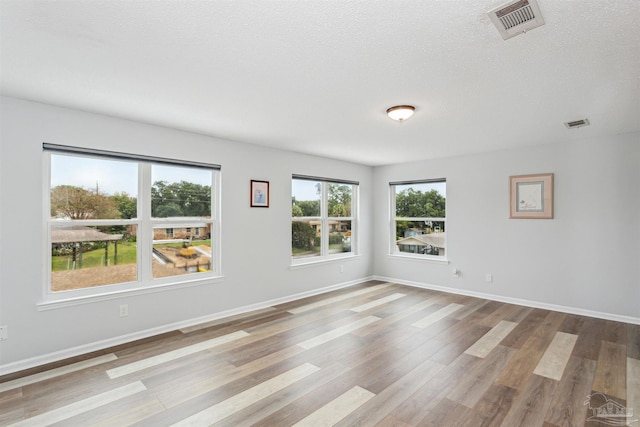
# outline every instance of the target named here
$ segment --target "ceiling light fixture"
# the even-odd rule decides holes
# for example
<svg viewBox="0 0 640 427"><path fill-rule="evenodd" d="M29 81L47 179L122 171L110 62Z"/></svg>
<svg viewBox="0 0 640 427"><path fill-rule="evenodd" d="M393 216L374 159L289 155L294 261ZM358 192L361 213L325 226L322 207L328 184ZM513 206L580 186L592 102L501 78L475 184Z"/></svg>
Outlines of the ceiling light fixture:
<svg viewBox="0 0 640 427"><path fill-rule="evenodd" d="M399 105L388 108L386 112L389 117L394 120L402 122L406 120L412 116L415 110L415 107L408 105Z"/></svg>

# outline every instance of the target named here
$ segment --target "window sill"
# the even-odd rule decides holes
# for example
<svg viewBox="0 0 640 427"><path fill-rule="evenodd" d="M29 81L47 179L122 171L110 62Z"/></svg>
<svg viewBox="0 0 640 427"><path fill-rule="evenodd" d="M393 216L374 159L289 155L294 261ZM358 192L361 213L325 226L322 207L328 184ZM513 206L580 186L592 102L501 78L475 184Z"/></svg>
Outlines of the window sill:
<svg viewBox="0 0 640 427"><path fill-rule="evenodd" d="M191 287L218 283L224 280L224 276L216 276L180 282L175 282L159 284L145 287L138 287L134 289L129 289L103 292L90 295L63 297L46 297L35 305L38 311L46 311L78 305L141 295Z"/></svg>
<svg viewBox="0 0 640 427"><path fill-rule="evenodd" d="M330 263L349 261L360 258L360 255L350 254L351 255L334 256L330 258L315 259L312 261L299 261L293 262L289 267L290 270L294 270L303 268L307 268L325 264Z"/></svg>
<svg viewBox="0 0 640 427"><path fill-rule="evenodd" d="M450 261L446 258L436 257L420 255L409 255L391 254L386 255L392 259L400 259L409 261L413 261L431 263L437 264L448 265Z"/></svg>

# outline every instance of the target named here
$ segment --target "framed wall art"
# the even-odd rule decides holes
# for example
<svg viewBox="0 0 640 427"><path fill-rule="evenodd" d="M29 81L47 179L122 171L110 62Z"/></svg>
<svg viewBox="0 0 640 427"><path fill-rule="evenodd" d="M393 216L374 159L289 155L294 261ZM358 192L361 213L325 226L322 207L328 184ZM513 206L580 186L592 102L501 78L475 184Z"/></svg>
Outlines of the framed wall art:
<svg viewBox="0 0 640 427"><path fill-rule="evenodd" d="M544 174L510 176L510 218L535 219L553 219L553 196L554 176L551 172Z"/></svg>
<svg viewBox="0 0 640 427"><path fill-rule="evenodd" d="M269 182L265 181L251 180L250 191L250 207L269 207Z"/></svg>

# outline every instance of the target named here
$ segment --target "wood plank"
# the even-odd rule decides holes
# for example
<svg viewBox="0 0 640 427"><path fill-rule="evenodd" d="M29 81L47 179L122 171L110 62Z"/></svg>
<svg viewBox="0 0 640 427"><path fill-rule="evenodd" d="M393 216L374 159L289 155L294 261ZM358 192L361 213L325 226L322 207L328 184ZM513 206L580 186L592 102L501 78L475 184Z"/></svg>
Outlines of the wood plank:
<svg viewBox="0 0 640 427"><path fill-rule="evenodd" d="M350 310L358 313L372 309L380 307L380 306L396 300L402 298L406 296L406 294L400 293L395 293L385 297L377 299L361 305L351 308Z"/></svg>
<svg viewBox="0 0 640 427"><path fill-rule="evenodd" d="M250 336L245 331L239 331L233 333L202 342L144 359L114 368L107 370L107 373L111 379L117 378L135 372L164 363L171 361L199 352L233 341Z"/></svg>
<svg viewBox="0 0 640 427"><path fill-rule="evenodd" d="M139 381L118 388L83 399L62 407L42 413L11 425L14 427L20 427L24 426L31 427L46 426L66 420L72 417L118 400L146 390L146 387Z"/></svg>
<svg viewBox="0 0 640 427"><path fill-rule="evenodd" d="M388 387L336 424L338 426L373 425L379 422L387 416L396 407L423 385L431 378L442 369L442 366L427 360Z"/></svg>
<svg viewBox="0 0 640 427"><path fill-rule="evenodd" d="M420 318L424 317L427 314L424 310L429 308L436 304L438 297L433 297L422 300L419 302L411 305L391 315L384 317L380 321L361 328L357 331L354 331L354 334L361 336L369 335L382 330L386 330L390 326L401 322L408 318L415 315L417 321L419 313L424 313ZM434 309L432 312L437 310Z"/></svg>
<svg viewBox="0 0 640 427"><path fill-rule="evenodd" d="M280 415L286 414L289 408L303 402L306 407L317 407L316 401L314 397L318 389L331 382L338 381L347 370L344 366L333 364L297 381L283 389L277 391L242 409L237 411L232 415L215 423L216 427L258 426L279 425L291 425L293 420L272 422ZM300 396L305 396L301 400ZM270 419L271 423L267 424Z"/></svg>
<svg viewBox="0 0 640 427"><path fill-rule="evenodd" d="M447 396L448 399L457 402L470 408L473 408L491 386L517 352L517 350L509 347L499 346L498 347L466 373L464 377L460 380Z"/></svg>
<svg viewBox="0 0 640 427"><path fill-rule="evenodd" d="M390 284L381 284L372 286L361 289L344 294L325 298L315 302L307 304L294 308L287 310L293 314L297 314L301 313L338 302L350 299L359 296L370 293L375 291L384 289L390 286Z"/></svg>
<svg viewBox="0 0 640 427"><path fill-rule="evenodd" d="M287 426L292 425L306 417L316 410L336 399L350 390L358 386L357 384L361 377L352 374L352 370L347 368L344 374L336 378L321 384L315 385L299 392L296 399L277 411L255 423L253 427ZM324 368L320 373L324 375Z"/></svg>
<svg viewBox="0 0 640 427"><path fill-rule="evenodd" d="M559 381L561 378L574 346L577 339L577 335L561 332L557 332L534 370L534 374L544 376Z"/></svg>
<svg viewBox="0 0 640 427"><path fill-rule="evenodd" d="M166 408L157 400L145 393L140 393L102 406L67 419L59 423L65 426L100 427L126 426L141 422L150 417L163 412Z"/></svg>
<svg viewBox="0 0 640 427"><path fill-rule="evenodd" d="M426 317L415 322L411 325L423 329L431 325L455 312L463 307L461 304L452 303L431 314Z"/></svg>
<svg viewBox="0 0 640 427"><path fill-rule="evenodd" d="M593 383L592 390L603 393L610 397L615 397L624 400L626 399L626 345L617 344L607 341L602 340Z"/></svg>
<svg viewBox="0 0 640 427"><path fill-rule="evenodd" d="M481 309L488 305L491 307L490 303L486 300L479 299L475 298L471 298L467 301L459 302L463 307L451 315L451 317L458 320L462 320L469 316L473 314L482 314L482 317L486 316L487 312Z"/></svg>
<svg viewBox="0 0 640 427"><path fill-rule="evenodd" d="M431 356L429 357L432 361L446 365L450 363L463 353L467 349L475 343L478 339L486 334L489 328L474 322L468 325L467 331L445 345L441 349Z"/></svg>
<svg viewBox="0 0 640 427"><path fill-rule="evenodd" d="M260 371L289 360L304 351L301 347L294 345L280 350L237 368L231 370L207 369L202 373L195 376L182 379L176 372L172 373L173 381L164 380L159 383L154 377L144 380L153 389L153 394L168 408L182 404L187 401L211 392L223 386L253 375ZM180 377L180 382L174 379Z"/></svg>
<svg viewBox="0 0 640 427"><path fill-rule="evenodd" d="M621 322L611 321L607 321L603 332L602 339L610 342L623 345L627 345L627 324Z"/></svg>
<svg viewBox="0 0 640 427"><path fill-rule="evenodd" d="M593 360L597 360L599 356L600 345L606 324L606 320L591 318L586 318L578 333L578 339L574 348L573 355L577 357L586 358Z"/></svg>
<svg viewBox="0 0 640 427"><path fill-rule="evenodd" d="M518 349L522 347L527 340L529 339L550 313L549 311L538 309L527 309L529 310L522 309L520 313L528 313L525 317L520 320L514 320L513 316L509 316L504 320L512 321L519 324L502 342L503 345Z"/></svg>
<svg viewBox="0 0 640 427"><path fill-rule="evenodd" d="M465 351L466 354L482 358L486 357L506 336L510 334L513 329L517 326L518 323L501 320L488 332Z"/></svg>
<svg viewBox="0 0 640 427"><path fill-rule="evenodd" d="M540 311L530 307L521 306L517 306L515 310L504 318L504 320L513 322L520 323L529 316L535 311Z"/></svg>
<svg viewBox="0 0 640 427"><path fill-rule="evenodd" d="M415 333L410 334L408 338L399 343L395 344L395 346L406 351L411 351L440 336L444 339L448 333L452 331L456 325L460 323L461 321L447 317L436 322L427 328L423 329L412 328Z"/></svg>
<svg viewBox="0 0 640 427"><path fill-rule="evenodd" d="M460 426L460 419L464 417L469 408L451 400L444 398L416 425L418 426L423 427Z"/></svg>
<svg viewBox="0 0 640 427"><path fill-rule="evenodd" d="M439 403L466 374L469 370L473 368L481 359L463 354L459 358L447 366L442 368L426 383L409 396L391 412L391 415L400 420L411 425L416 425L427 415L429 411L438 405Z"/></svg>
<svg viewBox="0 0 640 427"><path fill-rule="evenodd" d="M376 395L358 386L356 386L315 411L292 426L297 427L310 426L323 427L330 427L337 423Z"/></svg>
<svg viewBox="0 0 640 427"><path fill-rule="evenodd" d="M253 387L188 417L176 423L172 424L173 427L179 427L205 425L211 425L217 422L290 385L297 381L318 371L318 368L310 364L304 364Z"/></svg>
<svg viewBox="0 0 640 427"><path fill-rule="evenodd" d="M554 380L536 375L532 375L525 385L520 395L511 408L504 420L502 425L524 427L533 426L537 427L543 424L545 415L550 405L556 387L558 383Z"/></svg>
<svg viewBox="0 0 640 427"><path fill-rule="evenodd" d="M627 390L626 407L634 412L636 418L640 418L640 360L638 359L627 357L627 373L626 377L627 381Z"/></svg>
<svg viewBox="0 0 640 427"><path fill-rule="evenodd" d="M377 395L397 381L419 366L428 358L424 356L428 353L422 346L415 350L401 356L396 351L391 351L384 353L385 358L377 358L376 362L378 366L367 375L362 376L358 384ZM436 347L433 351L437 351Z"/></svg>
<svg viewBox="0 0 640 427"><path fill-rule="evenodd" d="M545 421L555 425L564 426L583 426L585 421L585 409L584 400L591 392L591 386L595 372L596 362L589 359L572 356L569 360L564 374L555 392L549 409L545 417Z"/></svg>
<svg viewBox="0 0 640 427"><path fill-rule="evenodd" d="M391 415L389 415L383 419L378 423L377 422L376 427L414 427L397 419Z"/></svg>
<svg viewBox="0 0 640 427"><path fill-rule="evenodd" d="M522 388L540 360L546 349L551 342L561 324L566 316L564 313L550 312L544 320L513 358L509 365L496 380L497 383L516 389L521 390ZM509 336L519 329L516 327ZM503 340L503 345L507 341L508 337Z"/></svg>
<svg viewBox="0 0 640 427"><path fill-rule="evenodd" d="M205 329L229 327L230 326L240 326L240 329L244 329L248 322L249 323L257 320L264 324L265 319L269 319L274 315L282 315L286 316L290 314L281 311L273 307L266 307L264 308L249 312L226 317L182 328L180 330L183 334L187 334Z"/></svg>
<svg viewBox="0 0 640 427"><path fill-rule="evenodd" d="M509 426L503 423L504 419L509 411L517 397L517 390L497 384L493 384L488 389L472 410L468 410L460 420L458 426L490 427Z"/></svg>
<svg viewBox="0 0 640 427"><path fill-rule="evenodd" d="M577 335L583 327L585 322L590 318L578 315L569 314L559 329L562 332L573 334Z"/></svg>
<svg viewBox="0 0 640 427"><path fill-rule="evenodd" d="M301 342L297 344L306 349L310 349L323 344L329 341L347 334L369 324L380 320L380 318L373 316L368 316L361 319L317 336Z"/></svg>
<svg viewBox="0 0 640 427"><path fill-rule="evenodd" d="M629 324L627 327L627 334L628 332L627 341L627 357L636 359L640 360L640 325ZM640 410L638 412L640 415Z"/></svg>
<svg viewBox="0 0 640 427"><path fill-rule="evenodd" d="M47 380L91 367L117 360L117 356L112 353L85 360L42 372L8 381L0 384L0 393L13 389L21 387L38 382Z"/></svg>
<svg viewBox="0 0 640 427"><path fill-rule="evenodd" d="M513 314L517 310L521 307L515 305L503 303L494 311L481 320L479 324L493 328L501 321L505 321L513 323L517 323L518 322L506 320L506 317Z"/></svg>

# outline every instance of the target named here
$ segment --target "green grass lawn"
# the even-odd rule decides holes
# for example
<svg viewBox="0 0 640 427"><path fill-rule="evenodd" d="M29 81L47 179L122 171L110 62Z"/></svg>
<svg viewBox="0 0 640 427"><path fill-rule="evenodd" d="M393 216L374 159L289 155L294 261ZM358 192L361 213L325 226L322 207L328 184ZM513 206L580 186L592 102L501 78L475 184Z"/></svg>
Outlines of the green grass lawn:
<svg viewBox="0 0 640 427"><path fill-rule="evenodd" d="M211 242L210 238L206 240L193 240L192 242L192 246L209 246L210 248ZM171 243L155 244L154 247L173 247L178 248L182 247L182 242L178 242L174 243Z"/></svg>
<svg viewBox="0 0 640 427"><path fill-rule="evenodd" d="M136 242L118 242L118 264L125 264L136 263ZM82 253L82 268L105 266L104 256L105 252L103 248ZM62 256L52 256L52 271L61 271L72 268L72 255L64 255ZM114 244L109 244L109 261L110 265L115 265L114 255ZM195 240L192 242L193 246L198 246L202 245L207 246L211 246L211 239L205 240ZM174 247L178 248L182 247L182 242L170 243L155 245L157 247Z"/></svg>
<svg viewBox="0 0 640 427"><path fill-rule="evenodd" d="M317 246L310 250L298 248L292 248L292 256L313 255L319 255L321 250L320 246Z"/></svg>
<svg viewBox="0 0 640 427"><path fill-rule="evenodd" d="M136 242L118 242L118 264L136 263ZM105 266L104 258L105 252L103 248L82 253L82 268ZM52 256L52 271L62 271L72 267L72 255L64 255L62 256ZM109 259L110 265L115 265L114 255L115 256L114 244L109 244ZM79 262L79 255L78 253L76 262Z"/></svg>

